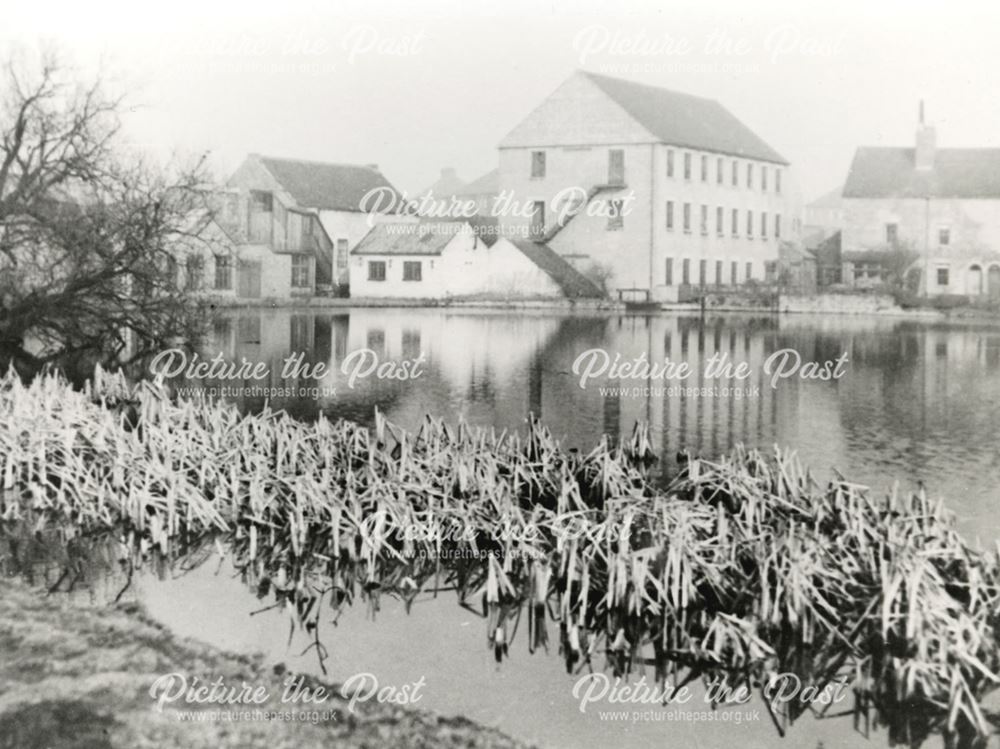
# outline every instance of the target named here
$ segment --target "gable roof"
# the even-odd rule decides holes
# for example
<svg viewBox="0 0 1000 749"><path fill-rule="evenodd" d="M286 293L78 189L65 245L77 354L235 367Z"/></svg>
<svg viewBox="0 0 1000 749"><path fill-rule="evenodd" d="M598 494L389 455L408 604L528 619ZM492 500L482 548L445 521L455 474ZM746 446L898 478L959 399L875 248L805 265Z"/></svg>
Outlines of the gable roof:
<svg viewBox="0 0 1000 749"><path fill-rule="evenodd" d="M389 256L412 255L436 256L441 254L447 245L462 229L457 223L453 230L443 228L446 222L391 222L376 224L349 254L354 255L385 255Z"/></svg>
<svg viewBox="0 0 1000 749"><path fill-rule="evenodd" d="M368 192L377 188L389 188L394 199L389 204L394 211L402 205L402 196L374 165L338 164L260 156L260 162L292 197L300 207L321 210L332 210L362 212L361 204L364 197Z"/></svg>
<svg viewBox="0 0 1000 749"><path fill-rule="evenodd" d="M785 165L790 163L717 101L649 85L587 72L580 73L596 85L662 143L721 153Z"/></svg>
<svg viewBox="0 0 1000 749"><path fill-rule="evenodd" d="M526 240L510 239L511 243L548 275L560 288L567 298L602 298L604 295L595 284L578 271L567 261L547 245Z"/></svg>
<svg viewBox="0 0 1000 749"><path fill-rule="evenodd" d="M824 194L807 204L806 208L831 209L836 209L842 207L842 200L843 186L834 189Z"/></svg>
<svg viewBox="0 0 1000 749"><path fill-rule="evenodd" d="M441 170L439 178L425 189L417 194L422 195L430 194L434 197L446 197L460 192L466 185L465 181L458 177L454 169L450 168L446 168Z"/></svg>
<svg viewBox="0 0 1000 749"><path fill-rule="evenodd" d="M935 149L933 169L917 170L915 166L915 149L892 147L859 147L853 159L843 193L844 198L1000 198L1000 148L961 148Z"/></svg>
<svg viewBox="0 0 1000 749"><path fill-rule="evenodd" d="M499 191L499 173L498 169L494 169L460 188L454 192L455 195L464 196L487 194L497 194Z"/></svg>

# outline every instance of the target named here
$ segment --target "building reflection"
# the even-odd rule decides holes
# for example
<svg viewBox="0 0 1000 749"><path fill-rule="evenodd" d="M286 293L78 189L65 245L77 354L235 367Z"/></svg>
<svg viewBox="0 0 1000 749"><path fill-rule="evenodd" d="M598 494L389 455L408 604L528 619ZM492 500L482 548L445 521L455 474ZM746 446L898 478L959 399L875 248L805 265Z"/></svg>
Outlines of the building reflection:
<svg viewBox="0 0 1000 749"><path fill-rule="evenodd" d="M321 413L371 423L375 407L404 428L416 429L427 414L503 430L518 430L533 413L570 446L589 449L605 435L614 440L629 434L637 421L645 422L668 475L681 453L716 458L741 443L753 447L790 446L821 476L831 476L834 467L861 481L885 487L894 478L969 495L986 507L1000 497L1000 452L991 447L1000 419L1000 332L990 328L945 327L881 318L722 315L696 316L567 315L519 311L511 314L394 309L355 309L331 312L235 311L217 321L207 353L221 352L229 359L267 362L269 387L325 386L336 395L272 398L271 403L305 419ZM627 360L687 362L693 372L684 382L599 378L581 388L572 366L581 353L597 347ZM763 373L764 362L776 351L791 347L806 361L829 361L847 353L847 375L838 381L807 381L793 376L772 387ZM371 349L380 362L424 359L422 376L406 381L368 377L351 384L341 368L346 358L359 349ZM705 364L712 354L724 354L734 366L745 361L753 374L744 382L706 377ZM306 365L324 364L328 371L320 381L281 374L284 361L296 353ZM740 389L741 393L680 395L672 387ZM262 408L263 397L235 398L243 409ZM1000 524L991 510L986 519L991 528Z"/></svg>

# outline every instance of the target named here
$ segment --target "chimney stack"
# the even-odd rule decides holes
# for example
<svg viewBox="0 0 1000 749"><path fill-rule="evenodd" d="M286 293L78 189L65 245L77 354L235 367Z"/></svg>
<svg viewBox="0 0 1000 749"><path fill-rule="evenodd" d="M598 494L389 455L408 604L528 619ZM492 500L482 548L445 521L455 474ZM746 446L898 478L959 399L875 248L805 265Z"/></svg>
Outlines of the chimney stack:
<svg viewBox="0 0 1000 749"><path fill-rule="evenodd" d="M934 167L936 144L936 132L934 127L925 123L924 103L921 99L919 106L919 121L916 136L915 163L916 169L922 171L931 171Z"/></svg>

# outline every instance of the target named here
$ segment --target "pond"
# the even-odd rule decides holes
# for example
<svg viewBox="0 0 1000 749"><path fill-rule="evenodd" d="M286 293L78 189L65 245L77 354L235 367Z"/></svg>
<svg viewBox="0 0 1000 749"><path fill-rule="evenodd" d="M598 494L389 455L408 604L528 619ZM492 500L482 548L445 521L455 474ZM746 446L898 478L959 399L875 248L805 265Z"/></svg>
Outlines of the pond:
<svg viewBox="0 0 1000 749"><path fill-rule="evenodd" d="M1000 330L988 327L931 325L891 319L721 316L639 316L358 309L337 312L237 311L219 318L203 356L266 364L263 377L175 379L175 386L215 389L251 412L269 403L307 421L321 414L373 424L375 408L403 428L418 429L426 413L499 430L522 430L533 413L569 446L589 450L606 434L613 440L630 435L636 421L647 422L657 471L664 481L678 470L685 454L713 459L738 445L791 448L823 478L840 472L850 480L888 491L895 480L909 489L921 482L931 496L944 496L965 534L991 544L999 537L1000 454L992 438L1000 424ZM706 711L696 687L694 705L664 709L598 700L581 713L580 671L570 675L556 652L529 654L523 631L501 663L487 645L480 613L457 605L454 593L420 594L411 606L388 596L351 605L321 631L330 678L340 681L364 671L384 685L426 684L420 706L468 717L547 747L650 746L775 746L779 733L758 702ZM298 632L290 640L287 612L270 608L248 587L228 552L223 558L208 543L153 572L147 567L126 590L173 630L231 650L256 650L305 671L321 669L310 637ZM718 390L658 391L673 384L600 376L581 383L579 356L599 349L613 359L688 362L693 373L681 385ZM887 746L885 729L866 730L848 718L796 721L781 743L793 747ZM789 377L772 383L763 370L771 355L793 348L804 361L833 362L846 355L843 377L824 380ZM717 352L749 365L750 376L739 383L712 380L704 363ZM119 572L103 576L95 594L106 601L124 586ZM321 365L328 371L304 373L300 367ZM282 372L290 358L300 373Z"/></svg>
<svg viewBox="0 0 1000 749"><path fill-rule="evenodd" d="M787 316L583 316L535 312L477 313L413 309L355 309L343 312L243 311L227 314L216 323L205 356L221 353L230 361L264 362L269 376L255 380L198 380L195 387L229 388L230 398L246 410L259 410L265 404L264 388L271 388L270 404L305 420L320 414L370 424L377 408L398 426L415 430L426 414L504 430L518 430L533 413L568 446L590 449L604 436L628 436L637 421L648 422L654 449L668 474L675 469L679 452L714 459L739 444L767 449L774 445L790 448L821 478L839 471L851 480L888 491L895 480L908 489L922 482L931 496L943 496L959 518L962 531L990 543L1000 537L1000 448L994 438L1000 425L1000 327L936 325L890 318ZM644 354L650 362L688 362L693 373L684 381L591 378L582 388L572 366L580 355L597 348L628 362ZM769 356L784 349L795 349L805 361L829 362L846 353L845 375L833 381L806 380L794 375L772 384L762 368ZM381 363L410 361L423 354L419 376L404 380L362 376L376 359L356 354L368 348ZM738 382L705 378L705 362L717 351L750 366L751 378ZM302 353L302 363L323 363L328 371L323 378L280 376L287 357ZM655 390L673 385L729 387L730 394L692 396ZM341 365L353 353L346 375Z"/></svg>

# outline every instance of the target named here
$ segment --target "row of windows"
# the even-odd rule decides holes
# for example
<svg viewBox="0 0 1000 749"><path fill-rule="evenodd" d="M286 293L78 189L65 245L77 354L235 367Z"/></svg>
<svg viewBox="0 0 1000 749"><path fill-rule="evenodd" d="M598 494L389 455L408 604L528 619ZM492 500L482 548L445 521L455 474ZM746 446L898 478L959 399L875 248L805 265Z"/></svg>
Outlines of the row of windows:
<svg viewBox="0 0 1000 749"><path fill-rule="evenodd" d="M422 281L422 261L404 261L402 264L402 280L417 282ZM368 280L380 282L385 281L387 277L387 265L386 261L368 261Z"/></svg>
<svg viewBox="0 0 1000 749"><path fill-rule="evenodd" d="M624 185L625 173L625 154L623 149L608 149L608 168L607 185ZM532 179L545 179L547 171L547 155L545 151L540 150L531 152L531 164L530 175Z"/></svg>
<svg viewBox="0 0 1000 749"><path fill-rule="evenodd" d="M726 183L727 161L730 184L734 187L739 187L741 183L741 167L747 189L757 189L757 184L762 192L768 192L771 187L771 176L773 168L773 191L777 194L782 193L782 170L777 166L770 168L765 164L756 165L752 162L742 162L736 159L727 159L721 156L711 157L707 154L700 154L700 181L707 183L711 181L711 162L714 161L714 177L716 184L722 185ZM608 154L608 184L623 184L625 168L623 149L609 149ZM532 179L545 179L547 171L547 154L544 150L531 151L531 166L530 175ZM689 182L693 179L693 153L685 150L682 155L683 165L683 178ZM668 148L666 154L666 178L674 178L677 171L675 167L675 149Z"/></svg>
<svg viewBox="0 0 1000 749"><path fill-rule="evenodd" d="M726 176L728 170L730 186L739 187L741 182L741 165L747 189L757 189L757 184L762 192L769 192L771 169L765 164L756 165L751 162L741 162L736 159L727 159L721 156L711 157L707 154L701 154L699 161L700 165L699 172L701 182L709 183L712 178L711 172L714 171L714 182L720 185L726 184ZM686 151L682 154L683 178L688 181L693 180L693 152ZM673 179L676 175L675 158L675 149L668 147L666 157L666 176ZM773 191L779 195L782 191L782 170L775 166L773 170ZM714 170L711 168L714 161Z"/></svg>
<svg viewBox="0 0 1000 749"><path fill-rule="evenodd" d="M710 207L704 204L700 206L699 225L701 235L709 235ZM682 208L682 228L685 233L690 233L692 229L692 203L683 203ZM715 228L717 235L721 237L725 235L725 209L718 205L715 209ZM667 201L665 208L665 223L666 229L672 231L675 227L675 201ZM740 234L740 210L733 208L730 213L730 235L737 238ZM767 212L761 212L756 226L762 239L768 238L770 220ZM753 238L755 230L755 213L747 209L745 217L746 238ZM782 228L781 214L773 214L773 227L774 237L780 239Z"/></svg>
<svg viewBox="0 0 1000 749"><path fill-rule="evenodd" d="M715 285L735 285L753 280L753 262L744 262L743 267L743 276L739 274L741 264L737 261L731 261L727 264L724 260L716 260L711 267L707 259L698 260L698 273L697 284L701 286L707 286L711 283ZM680 276L679 283L684 284L690 284L694 282L692 278L692 260L688 258L683 258L680 264ZM668 256L665 260L665 274L664 281L667 286L675 285L675 259ZM710 282L709 276L710 266L714 271L714 276Z"/></svg>
<svg viewBox="0 0 1000 749"><path fill-rule="evenodd" d="M891 246L895 246L898 242L899 238L898 228L898 224L894 222L885 224L886 234L886 243ZM938 227L938 246L946 246L950 245L951 231L950 227Z"/></svg>
<svg viewBox="0 0 1000 749"><path fill-rule="evenodd" d="M217 291L227 291L233 289L233 258L228 255L216 255L214 259L214 270L213 289ZM292 258L291 271L291 287L296 288L311 288L311 269L310 256L306 254L293 254ZM197 291L202 289L204 273L204 258L198 255L189 255L186 260L186 288L190 291ZM171 274L176 272L173 268Z"/></svg>

